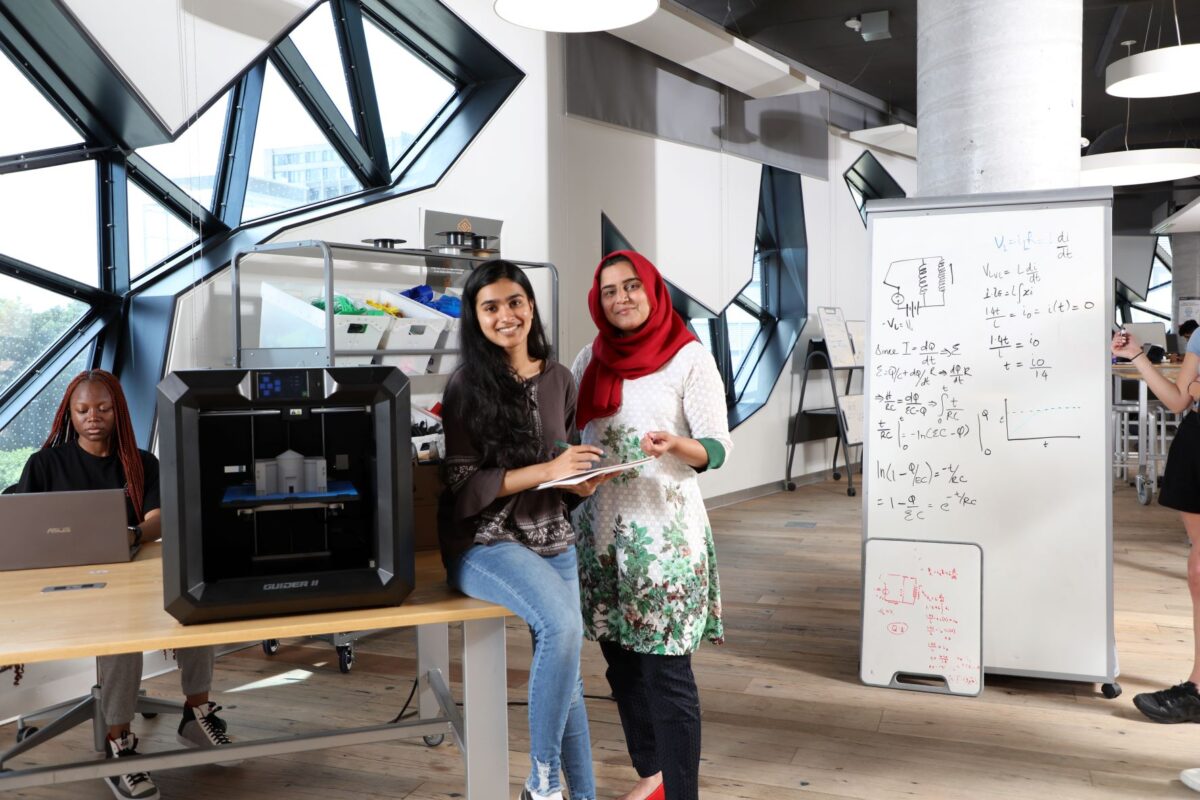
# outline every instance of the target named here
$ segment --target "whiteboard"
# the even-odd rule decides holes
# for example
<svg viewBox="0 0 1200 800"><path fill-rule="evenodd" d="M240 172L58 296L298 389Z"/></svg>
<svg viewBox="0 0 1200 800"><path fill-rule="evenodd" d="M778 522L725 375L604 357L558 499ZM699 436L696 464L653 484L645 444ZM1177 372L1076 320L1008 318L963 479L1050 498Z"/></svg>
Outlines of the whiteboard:
<svg viewBox="0 0 1200 800"><path fill-rule="evenodd" d="M1112 611L1111 495L1109 425L1112 286L1109 265L1111 190L1089 188L1057 192L883 201L868 204L871 262L864 460L864 537L975 542L986 552L985 581L984 665L992 672L1110 682L1116 673Z"/></svg>
<svg viewBox="0 0 1200 800"><path fill-rule="evenodd" d="M951 694L978 695L983 689L982 652L982 550L975 544L883 539L868 539L864 547L862 645L860 676L864 684L924 691L944 691ZM943 678L945 687L903 682L900 675Z"/></svg>
<svg viewBox="0 0 1200 800"><path fill-rule="evenodd" d="M865 352L867 348L867 329L866 322L861 320L847 320L845 324L854 349L854 360L855 366L864 366L865 362Z"/></svg>
<svg viewBox="0 0 1200 800"><path fill-rule="evenodd" d="M1178 325L1190 319L1200 322L1200 298L1190 297L1180 297L1179 302L1178 318L1175 328L1178 329Z"/></svg>
<svg viewBox="0 0 1200 800"><path fill-rule="evenodd" d="M819 307L818 312L831 365L836 368L852 367L856 365L853 348L847 327L840 308L832 307Z"/></svg>
<svg viewBox="0 0 1200 800"><path fill-rule="evenodd" d="M838 401L843 418L847 444L852 445L862 444L863 439L863 425L865 413L864 398L861 394L839 396Z"/></svg>

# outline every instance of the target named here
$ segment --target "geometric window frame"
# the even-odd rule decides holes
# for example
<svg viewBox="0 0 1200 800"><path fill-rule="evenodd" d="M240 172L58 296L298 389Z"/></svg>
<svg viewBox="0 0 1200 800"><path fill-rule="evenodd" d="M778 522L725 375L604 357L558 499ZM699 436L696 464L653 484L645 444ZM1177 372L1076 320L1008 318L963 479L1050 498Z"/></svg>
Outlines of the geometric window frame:
<svg viewBox="0 0 1200 800"><path fill-rule="evenodd" d="M879 161L871 151L865 149L860 156L842 175L865 228L867 223L865 205L868 200L877 199L903 198L907 195L902 187Z"/></svg>
<svg viewBox="0 0 1200 800"><path fill-rule="evenodd" d="M759 205L753 258L757 283L753 279L716 315L680 288L667 281L674 308L712 353L725 388L728 423L731 431L766 405L786 366L808 318L807 293L808 252L801 175L764 164L760 181ZM601 240L604 253L622 249L636 250L603 212L601 216ZM747 319L757 324L748 347L733 350L734 324L744 326ZM758 286L757 298L750 295L750 286Z"/></svg>
<svg viewBox="0 0 1200 800"><path fill-rule="evenodd" d="M21 154L0 154L0 173L91 159L98 169L97 215L100 286L89 287L0 254L0 272L87 302L90 308L72 336L65 336L0 399L0 430L57 374L51 368L84 331L96 340L92 364L115 372L125 384L138 441L147 446L154 424L154 389L163 374L177 296L226 267L234 253L260 243L291 227L436 185L524 78L524 73L454 13L436 0L329 0L312 8L335 16L338 44L357 125L349 124L288 36L290 29L236 79L224 123L212 207L205 208L138 154L117 126L102 118L104 104L88 92L104 88L88 70L96 54L55 53L53 35L64 14L55 2L0 8L0 58L7 57L83 133L84 143ZM269 60L364 188L354 194L323 200L258 220L242 222L241 211L250 180L249 169L265 70ZM365 15L457 87L454 94L409 145L394 168L388 158L363 27ZM130 279L126 180L133 182L197 232L197 242ZM22 14L40 15L34 22L17 18Z"/></svg>

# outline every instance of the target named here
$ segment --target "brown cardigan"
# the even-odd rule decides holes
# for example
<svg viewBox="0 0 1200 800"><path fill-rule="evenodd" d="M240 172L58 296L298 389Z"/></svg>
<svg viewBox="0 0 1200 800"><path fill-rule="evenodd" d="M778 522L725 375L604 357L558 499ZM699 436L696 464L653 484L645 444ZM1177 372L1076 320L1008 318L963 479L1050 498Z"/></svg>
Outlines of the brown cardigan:
<svg viewBox="0 0 1200 800"><path fill-rule="evenodd" d="M498 497L505 469L481 462L481 455L469 437L461 412L463 393L471 390L460 371L450 377L443 399L443 421L446 451L442 469L445 488L439 502L439 541L444 562L449 565L473 545L487 545L502 541L516 541L544 557L565 552L574 543L575 535L571 525L567 498L575 498L557 489L527 490L505 497ZM535 413L535 428L542 442L543 460L549 460L558 450L556 441L570 441L575 438L576 389L571 371L557 362L548 361L543 371L526 383Z"/></svg>

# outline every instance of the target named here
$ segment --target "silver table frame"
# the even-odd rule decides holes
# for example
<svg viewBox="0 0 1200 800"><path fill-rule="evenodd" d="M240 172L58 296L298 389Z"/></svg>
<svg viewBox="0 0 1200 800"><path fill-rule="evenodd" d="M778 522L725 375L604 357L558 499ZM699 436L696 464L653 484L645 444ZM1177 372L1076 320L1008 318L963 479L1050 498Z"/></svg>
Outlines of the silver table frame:
<svg viewBox="0 0 1200 800"><path fill-rule="evenodd" d="M181 749L117 760L107 759L13 770L0 770L0 792L111 776L136 771L163 770L336 747L378 743L393 740L450 733L464 756L467 800L506 800L508 796L508 752L505 617L463 621L463 709L458 709L444 677L449 674L449 622L416 626L419 676L418 718L410 721L345 729L325 730L298 735L239 742L216 749ZM12 748L3 758L16 754Z"/></svg>

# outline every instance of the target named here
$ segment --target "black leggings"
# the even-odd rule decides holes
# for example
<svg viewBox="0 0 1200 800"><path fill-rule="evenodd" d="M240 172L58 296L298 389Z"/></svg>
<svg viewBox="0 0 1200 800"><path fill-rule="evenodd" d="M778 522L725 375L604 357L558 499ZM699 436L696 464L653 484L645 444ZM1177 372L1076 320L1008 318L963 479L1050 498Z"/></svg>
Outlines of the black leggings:
<svg viewBox="0 0 1200 800"><path fill-rule="evenodd" d="M608 664L606 676L618 704L619 713L632 763L639 776L645 778L662 771L666 800L698 800L698 777L701 748L701 723L699 698L689 655L677 656L650 655L633 652L613 643L601 641L601 650Z"/></svg>

